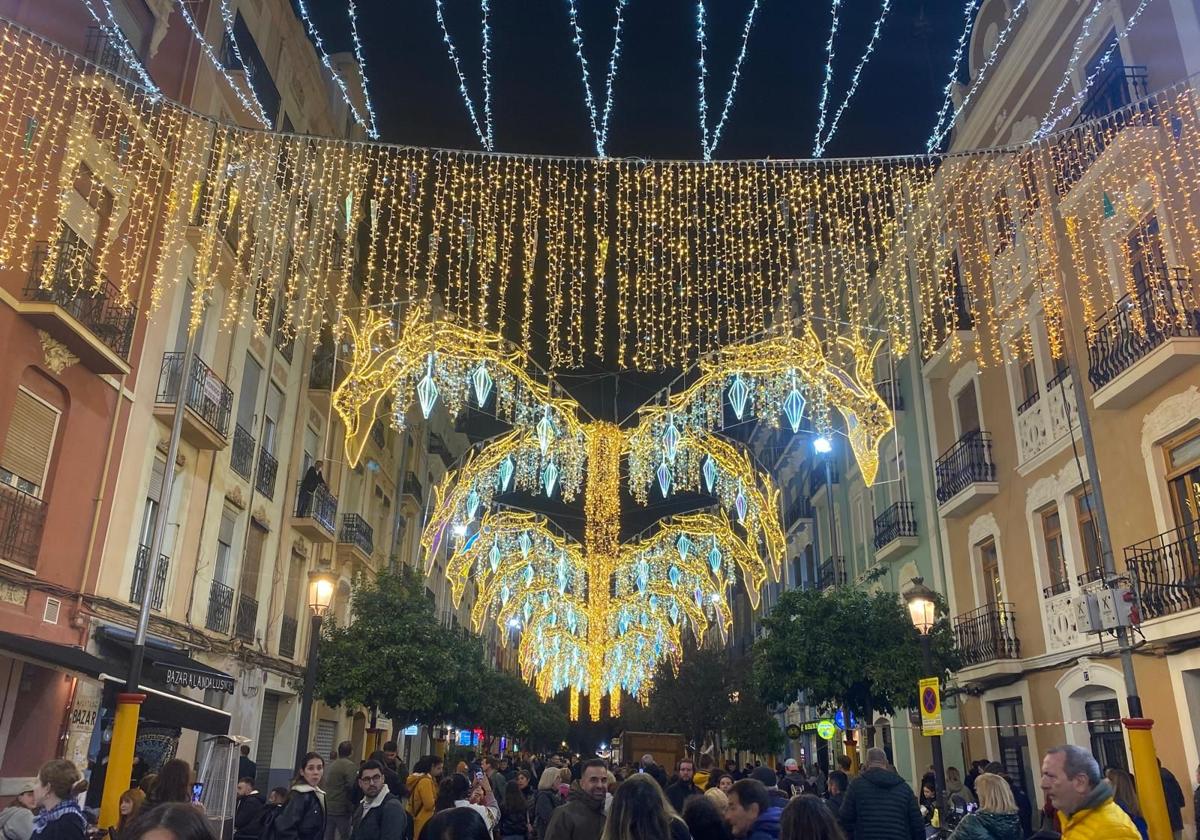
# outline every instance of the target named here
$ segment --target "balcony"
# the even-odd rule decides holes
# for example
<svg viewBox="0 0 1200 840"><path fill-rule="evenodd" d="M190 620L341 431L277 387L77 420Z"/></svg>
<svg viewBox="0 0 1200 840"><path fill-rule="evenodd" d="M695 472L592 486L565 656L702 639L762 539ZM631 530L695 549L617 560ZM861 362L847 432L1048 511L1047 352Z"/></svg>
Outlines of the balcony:
<svg viewBox="0 0 1200 840"><path fill-rule="evenodd" d="M122 302L120 292L95 266L85 245L73 239L64 239L52 250L48 243L40 242L35 245L29 277L18 307L23 317L66 347L87 368L97 374L127 374L130 369L127 359L136 321L136 308L132 303Z"/></svg>
<svg viewBox="0 0 1200 840"><path fill-rule="evenodd" d="M1088 330L1089 380L1094 388L1093 401L1097 408L1127 408L1200 360L1200 305L1193 280L1183 269L1166 270L1158 280L1136 295L1129 294L1123 297Z"/></svg>
<svg viewBox="0 0 1200 840"><path fill-rule="evenodd" d="M423 505L423 488L421 483L414 473L410 471L405 474L403 485L403 494L414 499L418 506Z"/></svg>
<svg viewBox="0 0 1200 840"><path fill-rule="evenodd" d="M1093 83L1091 91L1083 103L1080 110L1072 124L1075 125L1104 117L1148 96L1147 69L1145 65L1124 66L1119 60L1110 65Z"/></svg>
<svg viewBox="0 0 1200 840"><path fill-rule="evenodd" d="M935 464L936 490L941 515L945 517L960 516L975 508L997 494L996 469L991 456L991 433L973 430L965 435L937 459Z"/></svg>
<svg viewBox="0 0 1200 840"><path fill-rule="evenodd" d="M998 660L1018 660L1020 656L1020 642L1015 630L1015 616L1012 604L1007 601L986 605L956 617L953 621L958 651L964 668Z"/></svg>
<svg viewBox="0 0 1200 840"><path fill-rule="evenodd" d="M237 601L237 605L234 636L239 639L250 642L254 642L258 610L258 600L245 594L239 594Z"/></svg>
<svg viewBox="0 0 1200 840"><path fill-rule="evenodd" d="M225 634L229 632L233 606L234 593L232 588L218 581L213 581L210 588L205 625L207 629L218 633Z"/></svg>
<svg viewBox="0 0 1200 840"><path fill-rule="evenodd" d="M913 502L901 501L893 504L874 519L874 541L876 562L881 562L903 555L919 544Z"/></svg>
<svg viewBox="0 0 1200 840"><path fill-rule="evenodd" d="M100 69L140 86L142 82L135 69L127 62L118 46L105 30L99 26L90 26L87 30L87 38L85 52L85 59Z"/></svg>
<svg viewBox="0 0 1200 840"><path fill-rule="evenodd" d="M810 496L814 496L819 492L824 489L827 477L825 464L821 461L817 461L809 475L809 490ZM828 477L833 484L839 483L840 479L839 472L836 464L830 463L828 466Z"/></svg>
<svg viewBox="0 0 1200 840"><path fill-rule="evenodd" d="M273 500L276 476L278 465L277 459L264 448L260 448L258 462L255 485L256 491L268 499Z"/></svg>
<svg viewBox="0 0 1200 840"><path fill-rule="evenodd" d="M132 604L140 605L142 601L149 570L151 553L149 547L145 545L139 545L134 570L129 599ZM160 611L164 605L165 587L169 570L169 559L164 555L160 555L158 566L155 573L151 596L151 609Z"/></svg>
<svg viewBox="0 0 1200 840"><path fill-rule="evenodd" d="M278 650L280 656L290 659L294 658L298 629L298 623L296 617L285 614L282 618L280 632Z"/></svg>
<svg viewBox="0 0 1200 840"><path fill-rule="evenodd" d="M809 497L800 496L794 501L787 511L784 520L786 529L789 533L806 521L811 521L814 517L813 509Z"/></svg>
<svg viewBox="0 0 1200 840"><path fill-rule="evenodd" d="M845 568L845 561L843 556L838 555L829 557L822 561L818 570L818 588L823 590L838 586L843 586L847 584L848 580Z"/></svg>
<svg viewBox="0 0 1200 840"><path fill-rule="evenodd" d="M890 379L876 382L874 386L876 391L886 404L893 412L904 411L904 404L899 381Z"/></svg>
<svg viewBox="0 0 1200 840"><path fill-rule="evenodd" d="M244 479L249 480L253 466L255 446L255 441L253 437L245 428L238 424L235 429L231 450L231 456L230 463L233 470Z"/></svg>
<svg viewBox="0 0 1200 840"><path fill-rule="evenodd" d="M44 524L46 501L7 484L0 483L0 558L30 569L36 568Z"/></svg>
<svg viewBox="0 0 1200 840"><path fill-rule="evenodd" d="M187 384L182 432L183 439L199 449L220 450L226 446L233 399L232 391L200 358L194 357ZM159 379L154 412L159 419L169 425L173 422L174 405L178 396L183 365L183 353L169 352L164 354Z"/></svg>
<svg viewBox="0 0 1200 840"><path fill-rule="evenodd" d="M1194 523L1164 533L1125 548L1126 564L1139 597L1142 617L1146 620L1180 613L1200 606L1200 530Z"/></svg>
<svg viewBox="0 0 1200 840"><path fill-rule="evenodd" d="M344 551L346 558L368 564L371 560L374 548L373 541L373 529L367 521L357 514L344 514L342 518L341 527L338 538L339 543L338 548Z"/></svg>
<svg viewBox="0 0 1200 840"><path fill-rule="evenodd" d="M428 448L429 454L439 457L442 462L444 467L448 470L454 466L457 460L441 436L432 432L429 436L429 441Z"/></svg>
<svg viewBox="0 0 1200 840"><path fill-rule="evenodd" d="M975 341L974 324L969 297L960 280L955 279L953 292L945 294L944 307L934 307L930 316L934 336L939 337L939 341L932 353L923 363L923 374L930 379L943 379L951 373L953 359L962 354L961 350ZM953 351L957 347L961 349L958 355Z"/></svg>
<svg viewBox="0 0 1200 840"><path fill-rule="evenodd" d="M292 527L308 539L318 543L333 543L336 530L337 500L329 491L325 485L320 485L309 495L300 490L300 483L297 483L296 504L291 522Z"/></svg>

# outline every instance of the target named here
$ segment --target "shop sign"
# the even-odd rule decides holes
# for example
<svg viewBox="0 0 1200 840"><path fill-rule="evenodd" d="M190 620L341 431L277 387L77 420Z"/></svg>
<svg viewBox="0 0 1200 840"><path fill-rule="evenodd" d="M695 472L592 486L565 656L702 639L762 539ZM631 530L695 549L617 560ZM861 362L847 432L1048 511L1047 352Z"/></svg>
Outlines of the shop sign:
<svg viewBox="0 0 1200 840"><path fill-rule="evenodd" d="M796 724L789 724L786 728L786 734L788 738L794 740L800 738L802 731L800 726Z"/></svg>
<svg viewBox="0 0 1200 840"><path fill-rule="evenodd" d="M204 690L213 690L233 694L235 689L235 680L229 676L171 666L160 666L166 674L165 681L168 685L186 688Z"/></svg>
<svg viewBox="0 0 1200 840"><path fill-rule="evenodd" d="M827 719L818 720L816 729L818 736L825 740L833 740L837 733L838 729L834 721Z"/></svg>

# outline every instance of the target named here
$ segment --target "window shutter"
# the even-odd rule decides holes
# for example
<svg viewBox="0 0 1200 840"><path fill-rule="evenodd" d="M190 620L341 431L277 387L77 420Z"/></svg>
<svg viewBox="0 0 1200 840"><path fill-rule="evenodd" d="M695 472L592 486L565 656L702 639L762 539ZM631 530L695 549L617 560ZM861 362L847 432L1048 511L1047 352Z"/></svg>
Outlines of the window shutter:
<svg viewBox="0 0 1200 840"><path fill-rule="evenodd" d="M23 389L18 389L9 427L0 459L0 467L42 488L58 423L59 412Z"/></svg>
<svg viewBox="0 0 1200 840"><path fill-rule="evenodd" d="M165 473L165 461L156 458L153 465L149 486L147 492L147 498L152 500L157 504L161 502L162 497Z"/></svg>

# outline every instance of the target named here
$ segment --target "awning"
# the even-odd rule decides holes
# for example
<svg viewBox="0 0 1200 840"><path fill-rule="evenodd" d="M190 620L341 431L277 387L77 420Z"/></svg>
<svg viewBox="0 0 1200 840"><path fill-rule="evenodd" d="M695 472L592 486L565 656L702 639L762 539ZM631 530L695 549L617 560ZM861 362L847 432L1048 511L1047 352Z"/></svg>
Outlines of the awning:
<svg viewBox="0 0 1200 840"><path fill-rule="evenodd" d="M149 638L144 650L144 662L155 669L153 675L161 678L166 685L205 690L214 690L234 694L235 680L231 675L193 659L184 651ZM97 633L127 652L131 650L133 636L132 631L105 625Z"/></svg>
<svg viewBox="0 0 1200 840"><path fill-rule="evenodd" d="M118 663L97 657L78 647L51 642L0 630L0 651L35 665L69 671L115 686L124 686L128 675L128 661ZM211 734L228 734L231 718L228 712L188 698L142 684L137 688L147 696L142 707L142 717L156 721ZM152 660L152 654L185 674L182 678L188 679L192 673L206 673L233 682L232 677L193 660L179 652L147 647L145 657L148 662Z"/></svg>

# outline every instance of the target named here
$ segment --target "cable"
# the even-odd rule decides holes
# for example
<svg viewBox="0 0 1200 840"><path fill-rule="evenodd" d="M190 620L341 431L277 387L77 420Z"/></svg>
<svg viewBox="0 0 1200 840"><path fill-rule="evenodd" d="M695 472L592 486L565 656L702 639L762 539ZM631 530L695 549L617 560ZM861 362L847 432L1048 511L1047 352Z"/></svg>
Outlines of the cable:
<svg viewBox="0 0 1200 840"><path fill-rule="evenodd" d="M952 67L947 83L943 91L943 102L936 119L933 131L935 135L941 127L944 120L949 111L952 101L952 90L957 78L967 39L972 29L975 12L981 0L968 0L964 8L965 23L957 44ZM933 152L933 134L927 142L927 152Z"/></svg>
<svg viewBox="0 0 1200 840"><path fill-rule="evenodd" d="M818 105L818 117L814 140L814 155L821 144L821 136L826 123L826 111L833 71L834 47L838 26L838 12L841 0L832 0L831 9L831 26L825 49L826 53L826 62L821 92Z"/></svg>
<svg viewBox="0 0 1200 840"><path fill-rule="evenodd" d="M874 49L884 23L890 10L892 0L883 0L880 16L876 20L870 40L852 75L852 79L848 90L844 98L831 121L829 129L825 137L814 151L815 157L819 158L823 156L826 147L835 133L842 115L857 89L861 74Z"/></svg>
<svg viewBox="0 0 1200 840"><path fill-rule="evenodd" d="M96 23L106 34L110 42L116 46L126 64L136 72L142 84L150 93L154 99L162 98L162 91L156 86L129 43L116 20L109 0L103 0L109 23L105 23L91 6L91 0L82 0L83 4Z"/></svg>
<svg viewBox="0 0 1200 840"><path fill-rule="evenodd" d="M224 34L229 40L234 56L246 78L248 92L260 112L267 114L262 104L253 85L251 68L243 59L234 30L234 16L228 0L220 0L220 13L224 27Z"/></svg>
<svg viewBox="0 0 1200 840"><path fill-rule="evenodd" d="M248 113L261 124L264 129L270 130L274 127L272 122L255 98L252 102L234 81L225 68L202 33L183 0L175 0L185 22L191 30L193 35L199 43L205 55L213 66L226 81Z"/></svg>
<svg viewBox="0 0 1200 840"><path fill-rule="evenodd" d="M318 51L318 55L322 63L329 72L340 93L343 100L348 107L356 123L363 127L371 139L378 139L378 135L374 132L373 125L363 118L350 96L344 80L336 71L328 54L325 49L320 35L314 24L308 11L306 0L295 0L310 37ZM365 97L366 91L366 81L363 75L363 91Z"/></svg>
<svg viewBox="0 0 1200 840"><path fill-rule="evenodd" d="M705 48L703 43L700 51L701 59L700 90L702 114L702 136L704 159L709 162L719 142L722 131L730 113L740 78L741 67L747 53L748 41L761 0L753 0L743 28L741 46L733 67L730 86L727 92L722 113L717 125L713 130L710 142L707 132L707 108L705 88L706 69L705 65ZM703 27L703 15L701 15L698 37L705 39ZM699 8L703 10L703 0L699 0Z"/></svg>
<svg viewBox="0 0 1200 840"><path fill-rule="evenodd" d="M373 139L377 139L379 135L376 122L376 116L371 101L369 92L366 65L361 42L359 38L357 22L357 12L354 0L348 0L348 14L350 21L353 49L358 66L365 106L369 119L369 126L366 130L368 135Z"/></svg>

